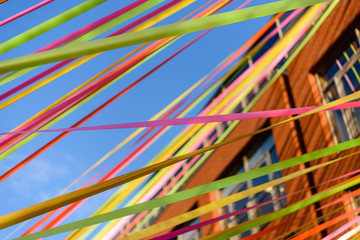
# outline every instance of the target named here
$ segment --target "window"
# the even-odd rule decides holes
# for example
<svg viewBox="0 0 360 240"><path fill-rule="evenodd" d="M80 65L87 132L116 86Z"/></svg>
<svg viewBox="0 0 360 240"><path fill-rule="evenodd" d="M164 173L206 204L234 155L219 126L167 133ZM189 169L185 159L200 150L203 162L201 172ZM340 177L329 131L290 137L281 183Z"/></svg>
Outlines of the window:
<svg viewBox="0 0 360 240"><path fill-rule="evenodd" d="M264 134L255 142L250 144L251 146L247 152L248 153L241 154L237 160L241 162L238 167L236 172L233 174L238 174L243 172L262 167L278 162L277 154L275 149L273 136L270 134ZM226 214L245 208L250 207L254 205L284 196L285 192L283 184L270 188L249 197L233 203L225 207ZM231 227L238 224L242 223L268 213L279 210L286 205L286 199L280 199L282 200L275 201L269 204L245 212L227 219L227 227ZM222 194L225 197L245 190L253 187L281 177L281 172L277 172L263 176L235 185L223 189ZM261 230L265 225L253 229L240 235L231 238L231 240L239 239L240 237L244 237Z"/></svg>
<svg viewBox="0 0 360 240"><path fill-rule="evenodd" d="M316 77L324 104L346 96L356 91L360 90L360 37L359 30L356 28L353 40L333 63L331 67L322 75L317 74ZM360 109L356 108L350 109L337 110L326 113L337 142L347 141L348 140L356 137L360 132Z"/></svg>

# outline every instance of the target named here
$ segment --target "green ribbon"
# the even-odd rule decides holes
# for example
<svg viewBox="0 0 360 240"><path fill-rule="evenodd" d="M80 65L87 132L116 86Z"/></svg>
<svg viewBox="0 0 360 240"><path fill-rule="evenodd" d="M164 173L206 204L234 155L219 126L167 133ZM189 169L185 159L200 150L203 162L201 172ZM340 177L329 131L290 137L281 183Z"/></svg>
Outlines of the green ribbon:
<svg viewBox="0 0 360 240"><path fill-rule="evenodd" d="M294 204L275 212L271 213L265 215L255 219L226 230L224 231L231 231L215 238L210 239L218 240L227 239L238 234L245 232L253 228L261 225L296 211L302 208L310 205L332 195L349 188L355 185L360 183L360 179L358 175L344 182L340 183L313 196L307 199Z"/></svg>
<svg viewBox="0 0 360 240"><path fill-rule="evenodd" d="M18 238L17 239L25 240L36 239L45 237L73 230L101 223L129 215L156 208L177 202L216 190L220 189L252 179L289 168L307 162L327 156L336 153L356 147L360 145L360 139L358 138L346 142L309 153L257 169L213 182L166 196L135 205L100 215L94 216L86 219L63 225L36 233Z"/></svg>
<svg viewBox="0 0 360 240"><path fill-rule="evenodd" d="M136 16L157 5L165 0L152 0L146 2L123 14L95 29L87 33L76 39L64 46L68 46L77 44L81 44L90 40L110 30ZM19 70L11 73L7 75L0 79L0 86L5 84L31 71L37 67L33 67Z"/></svg>
<svg viewBox="0 0 360 240"><path fill-rule="evenodd" d="M26 68L48 63L69 59L124 47L165 38L203 30L256 18L274 14L320 3L326 2L329 0L304 0L300 1L286 0L276 2L229 12L201 18L167 25L121 35L85 43L47 51L20 57L7 60L0 62L0 72L8 72L14 70Z"/></svg>
<svg viewBox="0 0 360 240"><path fill-rule="evenodd" d="M50 19L30 29L25 32L18 35L1 44L0 45L0 54L7 52L16 47L44 33L62 24L63 23L68 21L77 16L107 1L108 0L89 0L85 2L62 13L57 16Z"/></svg>

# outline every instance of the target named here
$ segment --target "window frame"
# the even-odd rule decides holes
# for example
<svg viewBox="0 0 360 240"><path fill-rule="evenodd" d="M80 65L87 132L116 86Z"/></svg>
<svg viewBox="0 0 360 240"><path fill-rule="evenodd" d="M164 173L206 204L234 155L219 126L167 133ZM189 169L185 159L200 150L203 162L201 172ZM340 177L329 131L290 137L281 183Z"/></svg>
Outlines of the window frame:
<svg viewBox="0 0 360 240"><path fill-rule="evenodd" d="M239 167L238 173L242 171L247 172L252 169L256 169L260 167L264 164L268 166L275 162L272 156L271 152L276 151L275 146L275 142L273 138L272 134L266 136L265 140L261 141L256 141L252 151L250 150L246 155L246 153L239 155L242 156L236 159L241 160L240 169ZM232 195L238 192L245 187L245 189L249 189L255 186L253 179L251 179L244 182L240 183L233 187L230 192L224 193L226 189L222 189L221 193L221 197L224 197ZM286 194L285 193L283 185L278 185L276 186L268 188L261 192L266 192L266 194L270 194L271 199L276 199ZM273 143L265 151L259 158L256 162L254 166L250 167L249 159L254 156L262 147L267 142L269 138L272 138ZM261 207L252 209L247 212L247 221L258 217L262 215L261 211ZM247 208L255 205L263 201L258 201L258 194L247 197L249 198L243 207ZM237 218L237 216L232 216L225 221L225 227L228 228L232 227L240 223ZM274 211L280 210L286 203L282 202L282 200L278 200L271 203ZM233 212L239 210L235 205L235 202L224 207L224 212ZM277 179L276 173L272 173L267 175L268 181L271 181ZM249 231L253 234L263 229L265 225L263 226L256 227ZM237 235L230 238L230 240L235 240L239 239L240 235ZM243 236L246 232L241 235L242 238ZM260 138L259 140L265 138Z"/></svg>
<svg viewBox="0 0 360 240"><path fill-rule="evenodd" d="M359 61L360 57L360 48L358 48L354 54L349 58L343 66L338 66L339 70L332 76L330 80L327 80L323 74L315 73L315 77L323 104L327 104L331 101L327 95L330 87L334 84L340 98L347 96L344 84L342 80L343 77L347 78L347 73L352 70L355 64ZM326 114L328 121L333 137L335 144L348 140L356 138L360 133L360 122L357 121L354 115L354 110L350 108L348 109L343 109L339 110L341 113L343 124L346 130L346 132L341 131L341 127L342 123L339 123L336 119L334 112L330 111L326 111ZM355 38L360 44L360 33L358 28L355 28ZM349 48L349 44L347 44L345 49L341 50L342 54ZM360 90L360 82L355 89L356 90ZM335 58L334 64L341 57ZM327 69L330 70L331 66Z"/></svg>

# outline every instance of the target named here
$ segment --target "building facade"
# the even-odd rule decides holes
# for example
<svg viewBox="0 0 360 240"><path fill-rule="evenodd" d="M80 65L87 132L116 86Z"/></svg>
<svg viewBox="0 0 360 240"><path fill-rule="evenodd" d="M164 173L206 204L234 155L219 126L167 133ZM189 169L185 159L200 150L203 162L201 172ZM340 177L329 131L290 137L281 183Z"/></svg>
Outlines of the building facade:
<svg viewBox="0 0 360 240"><path fill-rule="evenodd" d="M322 105L359 90L360 84L360 2L356 0L343 0L336 7L307 44L277 80L251 109L251 111L259 111ZM323 112L294 121L253 137L244 139L217 149L212 154L197 172L186 184L183 189L187 189L235 174L281 161L358 137L360 129L359 108ZM203 221L265 201L278 198L280 199L264 206L188 233L178 236L178 239L196 239L277 210L317 193L340 181L322 184L329 180L360 168L358 157L354 156L332 165L309 173L200 217L180 226L175 229ZM329 207L324 206L349 192L354 188L334 195L286 216L232 238L238 239L284 222L291 223L268 233L265 239L288 239L314 226L353 210L357 203L357 198L347 199ZM340 157L359 150L355 148L282 171L194 198L173 204L164 209L155 221L159 222L232 194L262 183L337 157ZM288 116L240 122L227 138L230 139L276 123L292 117ZM311 239L320 239L356 217L356 214L312 235ZM243 70L239 67L232 75ZM277 37L281 38L281 31Z"/></svg>

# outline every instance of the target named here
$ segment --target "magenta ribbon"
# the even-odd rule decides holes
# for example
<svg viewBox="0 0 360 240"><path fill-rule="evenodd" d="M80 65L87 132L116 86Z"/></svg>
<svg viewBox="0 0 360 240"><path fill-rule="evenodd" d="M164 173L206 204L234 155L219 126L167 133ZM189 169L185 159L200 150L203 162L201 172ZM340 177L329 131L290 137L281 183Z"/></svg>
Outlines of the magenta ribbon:
<svg viewBox="0 0 360 240"><path fill-rule="evenodd" d="M34 52L32 54L53 49L73 40L104 24L125 13L149 0L139 0L106 16L68 35L50 44L49 44ZM0 95L0 101L14 94L19 91L43 78L77 59L76 59L71 59L65 60L60 62L48 69L35 76ZM109 35L113 36L114 34Z"/></svg>
<svg viewBox="0 0 360 240"><path fill-rule="evenodd" d="M49 50L58 47L79 37L85 34L106 23L125 13L146 2L150 0L139 0L122 8L98 20L74 32L64 37L59 39L52 43L45 46L38 50L32 53L36 53Z"/></svg>
<svg viewBox="0 0 360 240"><path fill-rule="evenodd" d="M154 127L172 126L179 125L196 124L205 123L220 122L240 120L244 120L264 118L285 116L290 115L294 115L301 114L319 107L320 106L309 106L311 107L306 107L287 109L283 109L263 111L256 112L240 113L228 114L224 115L204 116L186 118L172 119L138 122L115 124L94 126L71 128L50 129L40 130L24 131L4 132L0 133L0 135L13 134L33 133L50 132L58 132L77 131L100 130L105 130L124 129L131 128ZM353 102L345 103L332 108L326 110L337 110L349 108L360 107L360 101L355 101Z"/></svg>

